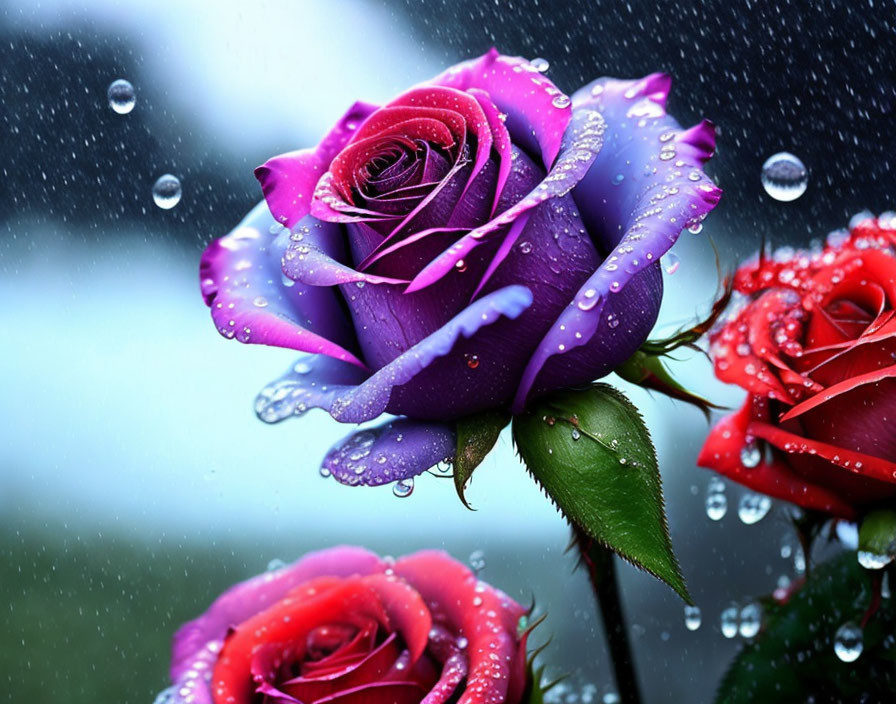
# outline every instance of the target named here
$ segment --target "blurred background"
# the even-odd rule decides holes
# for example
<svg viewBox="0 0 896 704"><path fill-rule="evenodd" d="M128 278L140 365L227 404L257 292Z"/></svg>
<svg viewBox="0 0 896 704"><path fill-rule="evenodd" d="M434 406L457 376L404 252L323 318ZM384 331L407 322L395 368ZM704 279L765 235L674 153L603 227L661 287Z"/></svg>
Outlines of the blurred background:
<svg viewBox="0 0 896 704"><path fill-rule="evenodd" d="M706 115L719 127L718 153L709 168L726 194L697 237L686 232L674 249L682 264L667 280L660 329L670 330L704 312L718 285L712 239L727 270L766 242L807 247L866 208L876 213L894 208L895 5L888 0L762 3L746 0L693 3L442 0L206 2L6 0L0 8L0 315L5 332L0 366L0 701L149 703L166 684L170 635L228 584L313 548L358 541L386 555L439 546L460 559L484 563L482 577L549 615L539 637L555 636L545 655L551 674L569 673L567 701L612 701L612 679L585 576L566 552L568 528L530 480L505 437L477 473L468 495L477 512L461 507L450 481L423 474L410 498L394 498L390 489L350 489L319 477L316 462L347 429L320 412L270 428L254 419L254 394L290 364L293 353L226 342L215 333L198 293L197 260L206 243L230 230L261 195L251 170L271 155L313 143L355 99L377 102L495 44L504 53L547 59L549 77L568 92L597 76L636 77L661 69L675 77L669 110L686 126ZM664 585L624 566L624 597L647 702L706 702L740 642L720 633L720 613L790 580L803 566L782 504L751 526L739 519L740 487L728 485L707 511L708 474L693 464L707 427L699 412L630 388L657 442L673 542L703 619L696 631L686 628L682 605ZM759 183L763 161L782 149L796 154L810 171L807 191L792 203L771 199ZM737 405L741 394L714 381L707 361L693 356L675 369L692 387L720 404ZM178 176L184 195L172 210L155 207L151 186L165 172ZM118 78L133 83L137 104L125 115L110 109L106 89Z"/></svg>

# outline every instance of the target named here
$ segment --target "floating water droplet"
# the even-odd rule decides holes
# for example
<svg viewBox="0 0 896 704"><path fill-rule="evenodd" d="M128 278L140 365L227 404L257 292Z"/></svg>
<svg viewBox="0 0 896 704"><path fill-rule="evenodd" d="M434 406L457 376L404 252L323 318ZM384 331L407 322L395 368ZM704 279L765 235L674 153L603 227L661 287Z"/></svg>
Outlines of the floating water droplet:
<svg viewBox="0 0 896 704"><path fill-rule="evenodd" d="M132 111L136 102L136 97L134 88L132 84L126 80L122 79L118 79L109 85L107 95L109 105L117 114L126 114Z"/></svg>
<svg viewBox="0 0 896 704"><path fill-rule="evenodd" d="M759 465L761 458L761 451L757 442L755 441L751 441L744 445L740 452L740 460L743 465L748 468L753 468Z"/></svg>
<svg viewBox="0 0 896 704"><path fill-rule="evenodd" d="M684 620L686 628L690 631L695 631L700 628L702 621L702 616L700 608L697 606L690 606L686 605L684 608Z"/></svg>
<svg viewBox="0 0 896 704"><path fill-rule="evenodd" d="M332 476L332 472L329 468L325 466L321 466L319 470L319 472L320 476L324 478L328 478Z"/></svg>
<svg viewBox="0 0 896 704"><path fill-rule="evenodd" d="M786 152L780 152L770 157L762 166L761 179L764 188L768 195L777 200L785 202L792 201L800 197L806 191L808 184L808 172L802 161L793 154Z"/></svg>
<svg viewBox="0 0 896 704"><path fill-rule="evenodd" d="M858 659L863 650L863 634L861 628L851 621L845 623L837 630L834 640L834 649L835 653L840 660L844 662L851 663Z"/></svg>
<svg viewBox="0 0 896 704"><path fill-rule="evenodd" d="M620 173L618 173L613 177L612 182L613 185L616 186L620 185L624 180L624 175Z"/></svg>
<svg viewBox="0 0 896 704"><path fill-rule="evenodd" d="M403 498L410 496L412 494L414 487L414 481L413 477L411 477L398 481L393 484L393 493L396 497Z"/></svg>
<svg viewBox="0 0 896 704"><path fill-rule="evenodd" d="M563 94L561 94L554 97L552 101L552 105L557 108L563 109L569 107L571 103L571 101L569 97Z"/></svg>
<svg viewBox="0 0 896 704"><path fill-rule="evenodd" d="M485 568L486 564L484 550L478 549L472 552L469 556L469 563L474 572L478 573Z"/></svg>
<svg viewBox="0 0 896 704"><path fill-rule="evenodd" d="M705 506L707 516L714 521L719 521L726 515L728 507L727 498L724 492L725 488L724 484L714 477L708 485Z"/></svg>
<svg viewBox="0 0 896 704"><path fill-rule="evenodd" d="M740 621L738 628L741 637L746 638L752 638L756 636L761 628L762 612L760 605L757 603L750 603L742 608L739 615Z"/></svg>
<svg viewBox="0 0 896 704"><path fill-rule="evenodd" d="M676 254L670 251L663 256L661 260L665 272L670 275L674 274L680 268L680 259Z"/></svg>
<svg viewBox="0 0 896 704"><path fill-rule="evenodd" d="M267 571L275 571L281 569L286 566L287 563L281 559L275 558L270 560L267 566Z"/></svg>
<svg viewBox="0 0 896 704"><path fill-rule="evenodd" d="M532 59L530 63L535 70L541 73L545 73L549 68L549 63L546 59L539 57Z"/></svg>
<svg viewBox="0 0 896 704"><path fill-rule="evenodd" d="M170 174L165 174L158 178L153 186L152 191L153 200L158 207L167 210L173 208L180 202L182 194L182 187L178 178Z"/></svg>
<svg viewBox="0 0 896 704"><path fill-rule="evenodd" d="M620 704L621 700L618 694L614 692L608 692L604 694L602 700L602 704Z"/></svg>
<svg viewBox="0 0 896 704"><path fill-rule="evenodd" d="M884 568L892 562L896 556L892 555L875 553L871 551L859 550L857 553L857 558L860 565L866 569L877 570Z"/></svg>
<svg viewBox="0 0 896 704"><path fill-rule="evenodd" d="M735 637L738 632L738 619L739 609L735 603L721 611L720 620L720 628L723 636L730 639Z"/></svg>
<svg viewBox="0 0 896 704"><path fill-rule="evenodd" d="M747 525L752 525L763 519L768 513L771 507L771 499L763 494L745 493L740 500L738 510L738 515L741 521Z"/></svg>

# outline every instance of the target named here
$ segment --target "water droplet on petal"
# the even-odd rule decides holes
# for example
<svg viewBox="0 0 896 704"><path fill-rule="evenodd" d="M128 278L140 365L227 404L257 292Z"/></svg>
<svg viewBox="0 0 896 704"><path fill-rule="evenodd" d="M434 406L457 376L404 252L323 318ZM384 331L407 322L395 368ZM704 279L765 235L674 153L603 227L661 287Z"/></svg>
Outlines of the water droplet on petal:
<svg viewBox="0 0 896 704"><path fill-rule="evenodd" d="M741 448L740 455L741 463L748 468L754 468L758 466L761 460L761 451L757 441L750 441Z"/></svg>
<svg viewBox="0 0 896 704"><path fill-rule="evenodd" d="M570 106L571 102L570 98L563 94L561 94L554 97L552 101L552 105L557 108L562 109L568 108Z"/></svg>
<svg viewBox="0 0 896 704"><path fill-rule="evenodd" d="M403 498L410 496L412 494L414 487L414 481L413 477L409 477L409 478L401 480L393 484L393 493L396 497Z"/></svg>
<svg viewBox="0 0 896 704"><path fill-rule="evenodd" d="M891 563L896 556L892 555L875 553L871 551L859 550L857 553L857 559L860 565L865 569L876 570L882 569Z"/></svg>
<svg viewBox="0 0 896 704"><path fill-rule="evenodd" d="M530 63L535 70L541 73L545 73L549 68L549 63L546 59L539 57L532 59Z"/></svg>

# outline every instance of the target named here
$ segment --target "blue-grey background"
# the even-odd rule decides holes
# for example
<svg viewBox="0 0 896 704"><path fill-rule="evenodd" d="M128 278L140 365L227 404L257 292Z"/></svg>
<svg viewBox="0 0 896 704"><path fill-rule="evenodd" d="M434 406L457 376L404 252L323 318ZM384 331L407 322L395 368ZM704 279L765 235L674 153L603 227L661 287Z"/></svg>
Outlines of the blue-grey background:
<svg viewBox="0 0 896 704"><path fill-rule="evenodd" d="M555 637L545 656L553 674L571 673L570 694L599 701L613 686L586 579L566 552L567 528L518 463L506 436L478 471L468 495L478 512L463 510L450 483L424 474L411 497L397 500L388 489L353 489L319 478L315 461L347 430L320 412L270 428L255 420L253 394L290 363L293 353L226 342L215 333L198 293L197 258L207 242L229 230L260 196L251 169L273 154L313 143L353 100L384 101L406 87L489 47L550 61L549 76L568 92L598 75L632 77L663 69L675 77L670 109L685 125L707 115L719 126L719 149L710 169L727 194L699 237L685 233L674 249L683 264L668 284L660 328L671 329L704 311L718 284L710 237L728 268L766 241L806 246L860 211L893 209L894 4L889 0L853 2L499 2L476 0L203 2L7 0L0 7L0 319L0 701L146 704L165 685L169 637L178 624L199 612L227 584L264 569L270 560L341 542L357 542L389 555L435 545L464 560L476 549L486 553L483 577L549 614L539 633ZM699 631L686 631L681 604L668 589L632 569L623 568L625 602L648 702L706 702L739 642L721 637L718 616L724 606L770 590L795 568L780 552L790 533L782 505L756 526L741 525L736 508L742 489L728 485L729 514L719 523L708 520L704 505L708 474L693 465L707 426L698 412L634 389L630 395L643 410L659 448L673 542L704 619ZM761 162L782 148L801 156L811 173L808 192L795 203L777 203L761 192ZM714 381L706 361L691 356L676 370L698 390L721 403L736 405L741 394ZM182 179L184 196L177 208L163 212L152 203L150 187L166 171ZM119 77L135 84L138 105L124 117L107 108L106 87Z"/></svg>

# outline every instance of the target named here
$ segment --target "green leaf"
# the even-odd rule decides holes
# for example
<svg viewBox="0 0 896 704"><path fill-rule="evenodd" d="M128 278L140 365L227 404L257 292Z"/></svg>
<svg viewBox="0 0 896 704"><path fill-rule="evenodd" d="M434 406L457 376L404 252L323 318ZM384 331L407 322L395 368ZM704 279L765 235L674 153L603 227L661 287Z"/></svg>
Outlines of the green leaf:
<svg viewBox="0 0 896 704"><path fill-rule="evenodd" d="M672 550L665 516L660 476L653 446L640 414L621 392L608 385L597 384L585 390L565 390L539 399L513 421L513 436L518 449L530 472L571 523L627 560L667 583L687 602L691 601Z"/></svg>
<svg viewBox="0 0 896 704"><path fill-rule="evenodd" d="M870 553L870 557L877 557L885 561L891 561L892 557L896 552L896 512L887 510L879 510L870 513L863 519L859 532L859 540L858 547L859 551Z"/></svg>
<svg viewBox="0 0 896 704"><path fill-rule="evenodd" d="M893 598L883 599L879 608L869 620L863 631L863 651L856 661L848 663L839 660L834 649L835 634L842 625L850 621L859 624L872 601L875 580L880 578L881 572L869 573L858 564L856 552L848 552L816 567L803 587L784 604L769 601L766 608L764 629L755 640L745 645L723 679L716 696L716 704L774 703L815 701L826 702L892 701L892 694L896 689L896 672L892 660L896 637L896 604Z"/></svg>
<svg viewBox="0 0 896 704"><path fill-rule="evenodd" d="M495 445L502 429L508 424L510 417L508 413L498 410L491 410L463 418L457 421L457 443L454 467L454 482L459 498L466 507L472 510L464 495L464 490L473 472Z"/></svg>

